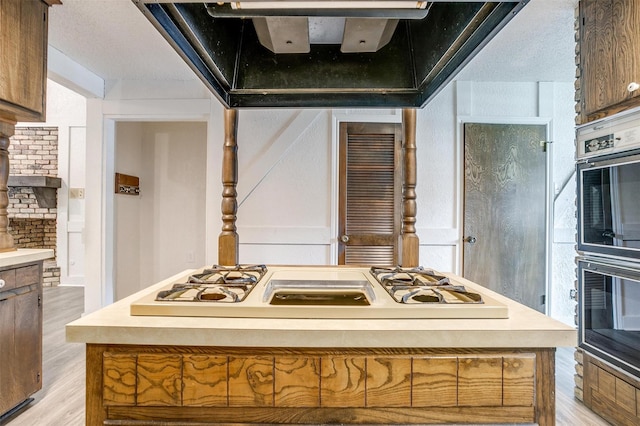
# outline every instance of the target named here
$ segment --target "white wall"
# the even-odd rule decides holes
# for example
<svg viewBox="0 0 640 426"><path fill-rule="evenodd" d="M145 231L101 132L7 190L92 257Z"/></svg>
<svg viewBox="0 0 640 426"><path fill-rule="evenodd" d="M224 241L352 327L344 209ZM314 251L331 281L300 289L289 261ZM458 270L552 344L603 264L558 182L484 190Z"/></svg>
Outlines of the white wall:
<svg viewBox="0 0 640 426"><path fill-rule="evenodd" d="M331 172L331 113L327 110L242 110L239 115L238 148L239 175L238 180L238 230L240 238L239 258L241 263L294 264L330 264L331 188L332 181Z"/></svg>
<svg viewBox="0 0 640 426"><path fill-rule="evenodd" d="M141 274L141 240L143 236L141 229L142 222L141 211L141 199L143 195L137 196L120 194L116 194L114 200L114 228L115 236L114 240L115 254L114 268L115 272L115 294L114 299L118 300L131 294L142 288L140 284ZM142 170L143 156L142 152L143 140L143 132L142 123L136 122L123 122L116 125L115 170L119 173L140 177ZM141 194L147 192L150 182L141 179Z"/></svg>

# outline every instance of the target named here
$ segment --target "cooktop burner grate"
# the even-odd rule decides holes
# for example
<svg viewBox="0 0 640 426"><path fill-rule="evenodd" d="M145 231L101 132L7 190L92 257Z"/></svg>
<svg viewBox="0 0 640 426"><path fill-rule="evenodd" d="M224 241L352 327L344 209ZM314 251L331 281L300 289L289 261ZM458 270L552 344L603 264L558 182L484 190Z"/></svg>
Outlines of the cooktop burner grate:
<svg viewBox="0 0 640 426"><path fill-rule="evenodd" d="M206 268L200 273L189 276L186 283L175 283L171 289L159 292L156 297L156 301L181 301L192 302L196 301L236 303L244 300L249 293L268 270L265 265L246 265L226 266L214 265L210 268Z"/></svg>
<svg viewBox="0 0 640 426"><path fill-rule="evenodd" d="M392 297L397 303L410 304L420 303L435 304L483 303L482 298L479 294L467 291L463 285L452 285L447 277L438 275L433 271L422 267L408 268L397 267L393 268L371 267L370 271L372 275Z"/></svg>

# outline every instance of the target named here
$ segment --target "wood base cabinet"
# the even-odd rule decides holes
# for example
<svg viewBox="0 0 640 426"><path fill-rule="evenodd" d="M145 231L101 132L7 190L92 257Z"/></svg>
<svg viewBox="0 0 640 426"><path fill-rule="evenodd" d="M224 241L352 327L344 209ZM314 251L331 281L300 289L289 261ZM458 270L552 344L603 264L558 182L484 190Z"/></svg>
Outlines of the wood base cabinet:
<svg viewBox="0 0 640 426"><path fill-rule="evenodd" d="M629 375L594 357L585 352L583 359L584 366L583 383L584 404L605 419L613 424L619 425L634 426L640 424L640 379Z"/></svg>
<svg viewBox="0 0 640 426"><path fill-rule="evenodd" d="M555 425L555 408L554 349L380 349L344 348L328 349L104 345L87 344L87 426L108 424L129 425L196 425L244 423L279 424L424 424L447 423L536 423L540 425Z"/></svg>
<svg viewBox="0 0 640 426"><path fill-rule="evenodd" d="M42 387L42 261L36 263L19 265L0 269L0 417L27 399Z"/></svg>

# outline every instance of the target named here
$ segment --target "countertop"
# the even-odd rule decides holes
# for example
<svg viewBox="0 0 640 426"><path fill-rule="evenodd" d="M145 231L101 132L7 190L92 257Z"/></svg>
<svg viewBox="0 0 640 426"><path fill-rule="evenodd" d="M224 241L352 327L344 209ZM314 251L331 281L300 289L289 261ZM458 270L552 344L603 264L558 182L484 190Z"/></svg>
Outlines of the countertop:
<svg viewBox="0 0 640 426"><path fill-rule="evenodd" d="M574 346L578 343L575 329L485 288L484 293L507 305L509 310L509 318L503 319L308 319L262 318L173 317L163 316L131 316L130 311L131 303L150 293L155 293L181 277L196 270L188 270L176 275L68 324L66 328L66 341L99 344L168 345L245 347L392 348L529 348ZM459 282L478 286L460 277L455 277Z"/></svg>
<svg viewBox="0 0 640 426"><path fill-rule="evenodd" d="M5 267L53 258L55 253L50 249L16 249L18 250L0 253L0 267Z"/></svg>

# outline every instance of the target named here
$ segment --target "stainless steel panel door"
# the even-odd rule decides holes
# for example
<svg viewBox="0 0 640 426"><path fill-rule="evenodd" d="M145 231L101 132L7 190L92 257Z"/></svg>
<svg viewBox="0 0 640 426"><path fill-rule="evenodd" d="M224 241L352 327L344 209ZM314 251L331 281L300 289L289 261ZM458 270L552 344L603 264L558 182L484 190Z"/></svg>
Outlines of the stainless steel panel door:
<svg viewBox="0 0 640 426"><path fill-rule="evenodd" d="M515 125L467 123L464 127L465 188L464 193L464 242L463 273L465 277L539 311L544 312L544 299L546 284L546 193L547 155L540 142L546 140L546 125Z"/></svg>

